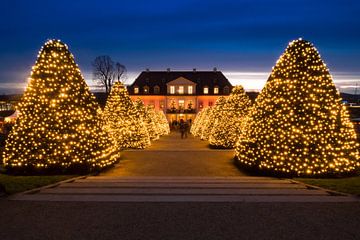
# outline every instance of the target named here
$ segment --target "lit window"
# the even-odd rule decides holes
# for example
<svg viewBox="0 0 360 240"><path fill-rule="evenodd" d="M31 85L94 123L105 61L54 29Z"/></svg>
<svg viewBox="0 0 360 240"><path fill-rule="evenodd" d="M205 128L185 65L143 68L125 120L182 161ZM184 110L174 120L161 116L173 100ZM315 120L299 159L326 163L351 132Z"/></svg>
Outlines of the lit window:
<svg viewBox="0 0 360 240"><path fill-rule="evenodd" d="M136 87L134 89L134 94L138 94L139 93L139 89L140 88Z"/></svg>
<svg viewBox="0 0 360 240"><path fill-rule="evenodd" d="M185 104L185 101L183 100L179 100L178 102L180 110L181 109L183 109Z"/></svg>
<svg viewBox="0 0 360 240"><path fill-rule="evenodd" d="M214 87L214 94L218 94L219 92L219 88L218 87Z"/></svg>
<svg viewBox="0 0 360 240"><path fill-rule="evenodd" d="M209 92L209 88L208 87L204 87L203 92L204 94L208 94Z"/></svg>
<svg viewBox="0 0 360 240"><path fill-rule="evenodd" d="M193 86L188 86L188 94L193 94Z"/></svg>
<svg viewBox="0 0 360 240"><path fill-rule="evenodd" d="M179 86L178 92L180 93L178 94L183 94L184 92L184 86Z"/></svg>
<svg viewBox="0 0 360 240"><path fill-rule="evenodd" d="M175 94L175 86L170 86L170 94Z"/></svg>

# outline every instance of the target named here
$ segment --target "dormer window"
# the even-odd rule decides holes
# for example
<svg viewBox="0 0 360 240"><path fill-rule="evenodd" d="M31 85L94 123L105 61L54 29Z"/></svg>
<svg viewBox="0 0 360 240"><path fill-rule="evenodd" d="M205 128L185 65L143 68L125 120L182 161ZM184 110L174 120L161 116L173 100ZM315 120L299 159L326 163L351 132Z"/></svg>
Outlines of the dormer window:
<svg viewBox="0 0 360 240"><path fill-rule="evenodd" d="M178 91L179 94L184 94L184 86L179 86Z"/></svg>
<svg viewBox="0 0 360 240"><path fill-rule="evenodd" d="M170 86L170 94L175 94L175 86Z"/></svg>
<svg viewBox="0 0 360 240"><path fill-rule="evenodd" d="M137 87L134 87L134 94L139 94L139 87L135 86Z"/></svg>
<svg viewBox="0 0 360 240"><path fill-rule="evenodd" d="M223 90L224 94L229 94L229 87L227 86L225 86Z"/></svg>
<svg viewBox="0 0 360 240"><path fill-rule="evenodd" d="M193 86L188 86L188 94L193 94Z"/></svg>
<svg viewBox="0 0 360 240"><path fill-rule="evenodd" d="M160 87L159 86L155 86L154 89L154 94L159 94L160 92Z"/></svg>
<svg viewBox="0 0 360 240"><path fill-rule="evenodd" d="M219 88L220 87L216 86L214 88L214 94L219 94Z"/></svg>
<svg viewBox="0 0 360 240"><path fill-rule="evenodd" d="M149 92L149 87L148 86L144 86L143 90L144 92L144 94L148 94Z"/></svg>
<svg viewBox="0 0 360 240"><path fill-rule="evenodd" d="M209 92L209 88L207 86L203 88L203 92L204 94L208 94Z"/></svg>

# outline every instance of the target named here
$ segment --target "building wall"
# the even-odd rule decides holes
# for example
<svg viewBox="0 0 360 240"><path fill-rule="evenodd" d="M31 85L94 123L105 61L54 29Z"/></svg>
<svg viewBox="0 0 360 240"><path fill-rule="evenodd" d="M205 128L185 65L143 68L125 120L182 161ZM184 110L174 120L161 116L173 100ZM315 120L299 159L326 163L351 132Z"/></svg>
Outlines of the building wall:
<svg viewBox="0 0 360 240"><path fill-rule="evenodd" d="M157 111L163 111L166 115L169 122L175 121L179 121L181 119L187 120L190 119L194 120L197 113L201 110L206 107L212 106L216 103L217 98L221 96L228 97L223 95L203 95L199 96L193 95L166 95L168 96L160 95L130 95L131 99L134 101L139 98L143 101L146 106L153 105ZM176 110L177 111L179 110L179 100L184 101L184 105L183 110L189 110L188 106L191 101L193 112L182 111L178 112L172 112L171 110L173 106L172 102L174 101Z"/></svg>

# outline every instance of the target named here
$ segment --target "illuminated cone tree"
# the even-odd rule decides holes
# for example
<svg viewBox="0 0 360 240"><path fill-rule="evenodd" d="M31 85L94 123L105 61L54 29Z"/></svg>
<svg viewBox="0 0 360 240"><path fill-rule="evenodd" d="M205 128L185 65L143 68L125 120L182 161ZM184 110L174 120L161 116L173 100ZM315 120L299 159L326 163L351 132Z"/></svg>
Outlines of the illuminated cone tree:
<svg viewBox="0 0 360 240"><path fill-rule="evenodd" d="M127 148L145 148L150 145L150 140L148 131L145 127L141 113L137 110L128 94L127 90L122 83L116 82L113 86L110 95L107 100L105 108L103 112L103 116L106 130L114 141L118 149Z"/></svg>
<svg viewBox="0 0 360 240"><path fill-rule="evenodd" d="M142 116L145 127L147 129L149 136L151 140L156 140L160 137L159 136L153 113L154 112L149 112L149 111L140 98L138 98L134 103L135 107L137 110L141 115Z"/></svg>
<svg viewBox="0 0 360 240"><path fill-rule="evenodd" d="M164 111L155 111L156 115L156 121L159 128L159 133L161 136L166 135L170 133L170 130L168 122L164 113L162 112Z"/></svg>
<svg viewBox="0 0 360 240"><path fill-rule="evenodd" d="M195 136L195 137L199 137L201 136L203 124L208 116L211 108L207 107L203 109L196 115L196 116L190 130L191 134Z"/></svg>
<svg viewBox="0 0 360 240"><path fill-rule="evenodd" d="M242 131L243 122L244 118L247 114L251 105L251 102L249 98L246 94L242 86L235 86L232 90L231 94L228 98L221 116L215 120L214 126L211 132L209 140L210 145L217 147L224 148L233 148L238 140L239 136Z"/></svg>
<svg viewBox="0 0 360 240"><path fill-rule="evenodd" d="M99 108L94 96L90 92L88 87L72 55L65 44L57 40L49 40L41 49L30 77L30 81L18 106L19 116L7 140L3 158L5 166L11 171L26 172L42 172L49 173L63 171L77 171L82 172L107 166L114 162L116 156L112 154L111 141L102 130L101 122L98 117L97 112Z"/></svg>
<svg viewBox="0 0 360 240"><path fill-rule="evenodd" d="M240 163L251 166L266 172L277 174L312 176L331 175L340 176L356 172L359 168L359 156L357 138L346 108L342 103L340 96L335 87L329 71L314 46L308 42L300 39L291 42L276 64L264 88L258 97L254 107L251 111L245 131L237 145L237 156Z"/></svg>
<svg viewBox="0 0 360 240"><path fill-rule="evenodd" d="M210 135L216 120L220 118L222 116L226 102L226 101L225 97L221 96L216 100L214 107L211 108L208 115L202 124L203 124L202 132L201 135L201 139L204 140L209 140Z"/></svg>

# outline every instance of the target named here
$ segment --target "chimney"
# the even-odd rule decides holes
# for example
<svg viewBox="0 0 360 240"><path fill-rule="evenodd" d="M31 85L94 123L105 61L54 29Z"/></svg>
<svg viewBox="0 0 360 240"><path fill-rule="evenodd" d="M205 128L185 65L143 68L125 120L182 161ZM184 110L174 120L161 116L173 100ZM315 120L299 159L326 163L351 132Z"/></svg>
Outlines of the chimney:
<svg viewBox="0 0 360 240"><path fill-rule="evenodd" d="M146 72L149 72L151 70L148 68L146 68Z"/></svg>
<svg viewBox="0 0 360 240"><path fill-rule="evenodd" d="M170 72L170 68L167 68L167 72Z"/></svg>
<svg viewBox="0 0 360 240"><path fill-rule="evenodd" d="M213 69L214 72L217 72L217 68L215 66Z"/></svg>
<svg viewBox="0 0 360 240"><path fill-rule="evenodd" d="M197 70L196 68L193 68L193 69L194 74Z"/></svg>

